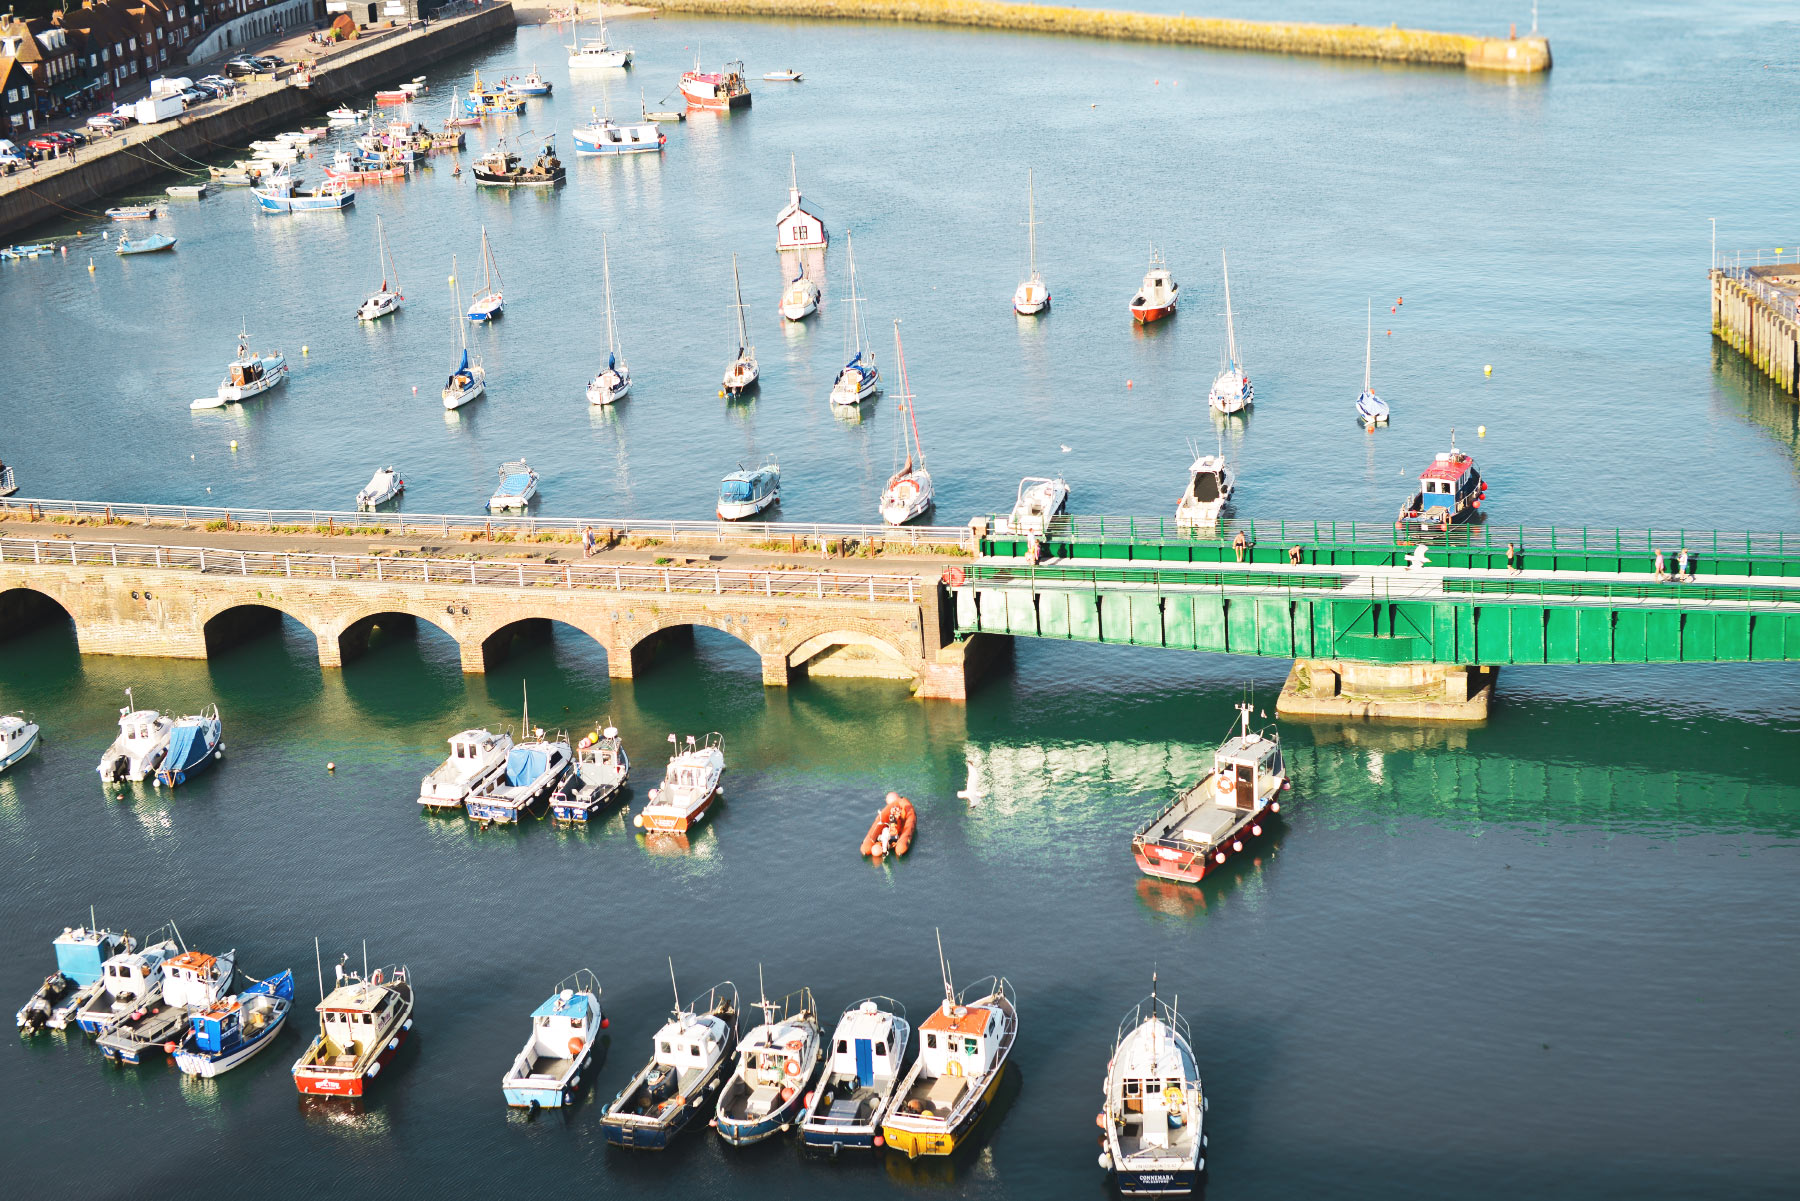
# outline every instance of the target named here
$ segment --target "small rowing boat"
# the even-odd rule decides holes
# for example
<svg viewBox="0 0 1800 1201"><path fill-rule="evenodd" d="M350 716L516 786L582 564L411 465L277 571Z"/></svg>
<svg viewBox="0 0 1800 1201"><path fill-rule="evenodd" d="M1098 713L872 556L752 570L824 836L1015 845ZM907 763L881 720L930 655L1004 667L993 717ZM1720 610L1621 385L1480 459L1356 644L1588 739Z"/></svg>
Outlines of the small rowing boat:
<svg viewBox="0 0 1800 1201"><path fill-rule="evenodd" d="M105 215L115 221L154 219L158 215L156 207L149 205L138 205L134 206L118 206L105 210Z"/></svg>
<svg viewBox="0 0 1800 1201"><path fill-rule="evenodd" d="M153 234L137 239L131 239L121 236L115 247L115 254L122 256L160 252L173 249L178 241L175 237L159 234Z"/></svg>

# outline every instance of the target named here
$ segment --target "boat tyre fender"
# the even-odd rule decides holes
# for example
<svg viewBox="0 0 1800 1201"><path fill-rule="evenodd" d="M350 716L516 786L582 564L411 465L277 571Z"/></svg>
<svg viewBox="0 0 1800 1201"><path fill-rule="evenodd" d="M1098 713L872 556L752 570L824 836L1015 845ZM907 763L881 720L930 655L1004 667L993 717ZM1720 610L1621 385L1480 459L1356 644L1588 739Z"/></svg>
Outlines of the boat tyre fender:
<svg viewBox="0 0 1800 1201"><path fill-rule="evenodd" d="M578 1036L570 1039L568 1045L569 1058L574 1059L579 1057L585 1045L583 1039Z"/></svg>

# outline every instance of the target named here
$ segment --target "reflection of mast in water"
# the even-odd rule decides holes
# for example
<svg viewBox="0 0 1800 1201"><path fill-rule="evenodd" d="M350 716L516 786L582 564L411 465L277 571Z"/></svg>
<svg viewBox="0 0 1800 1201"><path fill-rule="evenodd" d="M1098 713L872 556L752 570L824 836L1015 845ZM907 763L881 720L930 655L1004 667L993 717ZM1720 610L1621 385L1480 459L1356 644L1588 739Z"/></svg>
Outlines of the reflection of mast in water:
<svg viewBox="0 0 1800 1201"><path fill-rule="evenodd" d="M596 431L611 433L615 466L613 473L617 501L625 511L637 512L633 479L631 474L626 432L627 426L619 405L588 405L590 424Z"/></svg>

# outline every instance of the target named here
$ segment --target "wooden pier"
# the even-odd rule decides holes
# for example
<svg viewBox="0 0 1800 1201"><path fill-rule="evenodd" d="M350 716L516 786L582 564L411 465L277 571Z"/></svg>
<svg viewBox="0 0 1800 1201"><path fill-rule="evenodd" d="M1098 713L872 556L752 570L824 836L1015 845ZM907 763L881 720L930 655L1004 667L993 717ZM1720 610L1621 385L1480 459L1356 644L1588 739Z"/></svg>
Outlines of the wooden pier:
<svg viewBox="0 0 1800 1201"><path fill-rule="evenodd" d="M1800 255L1781 250L1774 252L1775 262L1744 264L1742 255L1735 264L1717 266L1710 272L1712 332L1752 362L1785 392L1795 393L1800 382L1800 260Z"/></svg>

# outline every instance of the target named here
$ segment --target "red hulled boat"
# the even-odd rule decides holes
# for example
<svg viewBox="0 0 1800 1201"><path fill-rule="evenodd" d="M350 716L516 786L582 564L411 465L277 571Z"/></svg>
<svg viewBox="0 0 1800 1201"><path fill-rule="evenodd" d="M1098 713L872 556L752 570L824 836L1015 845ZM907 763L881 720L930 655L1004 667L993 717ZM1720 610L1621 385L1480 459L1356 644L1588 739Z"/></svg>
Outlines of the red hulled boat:
<svg viewBox="0 0 1800 1201"><path fill-rule="evenodd" d="M1280 792L1290 788L1276 731L1252 732L1249 723L1252 706L1240 703L1241 729L1215 751L1213 769L1136 832L1131 843L1139 868L1148 876L1179 882L1197 882L1244 848L1248 840L1262 835L1264 827L1280 810Z"/></svg>
<svg viewBox="0 0 1800 1201"><path fill-rule="evenodd" d="M364 975L346 971L341 961L336 968L336 987L316 1006L320 1019L320 1032L292 1069L299 1092L312 1096L361 1098L365 1088L395 1056L411 1030L414 999L406 967L393 965Z"/></svg>
<svg viewBox="0 0 1800 1201"><path fill-rule="evenodd" d="M704 73L696 69L683 74L679 85L689 108L724 111L747 107L751 104L751 96L743 74L743 63L738 59L724 64L721 70L715 73Z"/></svg>

